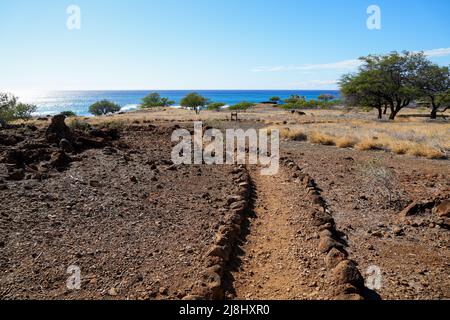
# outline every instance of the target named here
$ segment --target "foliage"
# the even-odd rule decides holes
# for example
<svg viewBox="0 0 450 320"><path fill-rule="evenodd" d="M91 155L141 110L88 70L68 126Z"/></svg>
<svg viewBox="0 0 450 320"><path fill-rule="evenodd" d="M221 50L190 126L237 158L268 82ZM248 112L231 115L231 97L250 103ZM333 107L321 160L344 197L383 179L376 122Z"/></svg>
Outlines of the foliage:
<svg viewBox="0 0 450 320"><path fill-rule="evenodd" d="M334 95L325 93L326 94L322 94L318 96L318 100L320 101L324 101L327 102L335 99L335 96Z"/></svg>
<svg viewBox="0 0 450 320"><path fill-rule="evenodd" d="M281 100L281 98L277 96L273 96L275 97L271 97L269 100L272 102L277 103Z"/></svg>
<svg viewBox="0 0 450 320"><path fill-rule="evenodd" d="M234 110L232 111L239 110L246 110L254 106L256 104L249 102L244 101L242 102L241 102L232 106L230 106L229 110Z"/></svg>
<svg viewBox="0 0 450 320"><path fill-rule="evenodd" d="M3 126L7 124L8 122L19 119L29 119L32 113L36 111L37 107L34 105L29 104L19 103L14 95L7 93L0 93L0 125Z"/></svg>
<svg viewBox="0 0 450 320"><path fill-rule="evenodd" d="M431 118L436 119L438 110L441 108L448 108L450 105L450 72L449 67L441 67L427 60L417 66L417 72L414 81L415 86L418 87L420 99L431 107Z"/></svg>
<svg viewBox="0 0 450 320"><path fill-rule="evenodd" d="M195 92L191 93L190 93L183 98L180 103L181 106L187 108L196 109L200 107L203 107L209 103L208 99Z"/></svg>
<svg viewBox="0 0 450 320"><path fill-rule="evenodd" d="M224 106L225 106L225 103L219 102L214 102L209 104L208 103L207 109L210 110L214 110L218 111L219 110Z"/></svg>
<svg viewBox="0 0 450 320"><path fill-rule="evenodd" d="M114 113L120 111L121 107L113 102L106 100L102 100L92 104L89 108L89 112L97 116L104 115L111 113Z"/></svg>
<svg viewBox="0 0 450 320"><path fill-rule="evenodd" d="M167 107L172 105L176 102L170 100L167 98L162 98L159 93L155 92L153 92L148 95L142 99L142 104L139 106L142 108L163 107Z"/></svg>
<svg viewBox="0 0 450 320"><path fill-rule="evenodd" d="M408 105L422 94L417 82L417 75L420 68L428 63L428 61L423 53L414 53L405 51L401 54L395 52L385 55L371 55L361 58L362 65L356 74L348 74L343 76L340 81L341 91L345 101L349 104L364 107L373 107L379 110L384 106L390 107L391 112L390 119L394 120L399 111Z"/></svg>

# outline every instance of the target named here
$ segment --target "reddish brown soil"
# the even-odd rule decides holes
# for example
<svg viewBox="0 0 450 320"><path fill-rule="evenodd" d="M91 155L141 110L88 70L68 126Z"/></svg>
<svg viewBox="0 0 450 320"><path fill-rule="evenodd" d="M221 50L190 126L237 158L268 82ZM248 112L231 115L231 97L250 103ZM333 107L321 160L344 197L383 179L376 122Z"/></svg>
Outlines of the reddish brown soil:
<svg viewBox="0 0 450 320"><path fill-rule="evenodd" d="M171 128L154 131L124 132L120 143L130 146L125 149L116 148L117 153L105 154L101 149L89 150L81 154L80 161L72 163L68 169L62 172L52 172L51 178L41 181L34 180L4 181L7 189L1 191L0 222L0 299L109 299L182 298L199 276L203 255L213 240L215 232L224 213L221 208L228 193L234 187L227 177L231 168L226 166L171 166L169 161L171 148L170 138ZM81 290L70 290L66 289L67 267L75 265L81 269L82 281ZM1 165L0 171L7 170Z"/></svg>
<svg viewBox="0 0 450 320"><path fill-rule="evenodd" d="M450 194L450 167L448 159L443 161L422 159L406 156L399 156L379 151L360 152L355 150L341 149L333 147L313 145L306 143L288 142L283 149L309 172L323 190L323 194L331 206L339 229L343 230L349 237L349 253L358 262L363 273L371 265L379 266L382 273L382 286L378 291L383 299L450 299L450 239L449 230L436 224L439 219L429 212L406 219L401 218L400 209L414 200L426 199ZM393 184L400 195L399 199L402 206L390 205L385 194L374 188L364 177L364 167L374 158L379 159L379 165L390 169L394 172ZM394 231L399 228L403 230L398 236Z"/></svg>
<svg viewBox="0 0 450 320"><path fill-rule="evenodd" d="M189 294L192 287L201 277L205 268L204 258L227 211L227 196L238 191L231 178L231 166L173 166L170 161L172 125L161 124L154 128L142 123L123 132L120 139L103 148L96 148L69 155L73 161L60 170L50 169L44 177L28 174L22 181L8 180L7 166L0 161L0 228L0 299L180 299ZM404 219L399 212L412 201L450 195L450 161L428 160L379 152L367 152L296 142L283 142L281 153L296 161L303 171L315 179L331 209L337 228L346 235L350 257L357 262L363 275L369 266L378 266L382 273L382 286L377 291L383 299L450 299L450 262L448 219L441 219L428 210ZM234 258L229 266L230 272L226 297L241 299L330 299L334 297L334 286L326 271L324 257L317 249L319 238L308 213L311 204L306 200L305 191L283 168L277 176L261 177L258 168L248 167L253 185L253 204L238 247L234 248ZM42 142L44 130L1 130L3 142L6 135L17 135L19 140L12 138L0 145L0 159L11 149L28 142ZM391 172L391 183L396 195L390 203L382 186L371 183L367 178L367 164L376 158L378 167ZM66 288L67 269L72 264L81 269L82 282L80 291ZM242 123L241 126L261 126L261 123ZM47 146L52 153L59 146Z"/></svg>

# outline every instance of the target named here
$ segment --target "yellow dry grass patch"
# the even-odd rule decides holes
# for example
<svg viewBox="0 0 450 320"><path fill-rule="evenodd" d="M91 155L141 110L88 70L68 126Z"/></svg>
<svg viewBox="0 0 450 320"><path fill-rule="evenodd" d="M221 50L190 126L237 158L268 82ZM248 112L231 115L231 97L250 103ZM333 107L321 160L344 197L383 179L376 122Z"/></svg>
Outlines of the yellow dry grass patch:
<svg viewBox="0 0 450 320"><path fill-rule="evenodd" d="M336 139L335 143L337 147L342 148L350 148L355 146L358 142L359 141L355 138L351 136L341 136L343 137L336 138Z"/></svg>
<svg viewBox="0 0 450 320"><path fill-rule="evenodd" d="M312 131L309 136L309 140L311 143L325 145L335 145L335 137L330 135L315 131Z"/></svg>

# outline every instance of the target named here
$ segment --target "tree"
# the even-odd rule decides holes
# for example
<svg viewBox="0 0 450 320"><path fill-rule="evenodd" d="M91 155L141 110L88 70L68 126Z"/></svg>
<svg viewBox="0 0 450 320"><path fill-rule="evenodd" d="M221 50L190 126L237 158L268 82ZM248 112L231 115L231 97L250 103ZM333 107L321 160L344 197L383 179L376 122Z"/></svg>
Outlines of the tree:
<svg viewBox="0 0 450 320"><path fill-rule="evenodd" d="M359 73L361 74L355 75L348 74L342 77L340 81L341 93L344 99L344 104L349 106L364 107L374 108L378 110L378 119L382 119L382 110L383 106L387 104L382 98L372 93L370 83L366 77L370 77L370 73Z"/></svg>
<svg viewBox="0 0 450 320"><path fill-rule="evenodd" d="M114 113L120 111L121 107L113 102L106 100L102 100L92 104L89 108L89 112L97 116L104 115L111 113Z"/></svg>
<svg viewBox="0 0 450 320"><path fill-rule="evenodd" d="M208 99L195 92L191 93L190 93L183 98L180 103L181 106L186 108L190 108L195 110L197 114L200 112L200 108L203 107L209 103Z"/></svg>
<svg viewBox="0 0 450 320"><path fill-rule="evenodd" d="M207 109L210 110L214 110L216 111L220 110L224 105L225 107L225 103L219 102L214 102L209 104L208 103Z"/></svg>
<svg viewBox="0 0 450 320"><path fill-rule="evenodd" d="M431 119L436 119L438 110L447 107L448 105L450 94L450 72L449 67L441 67L428 61L426 61L417 66L417 74L414 82L420 92L420 96L424 101L428 102L431 108Z"/></svg>
<svg viewBox="0 0 450 320"><path fill-rule="evenodd" d="M31 118L33 112L36 112L37 108L37 106L30 104L21 103L17 103L15 107L14 114L14 119L17 119L26 120Z"/></svg>
<svg viewBox="0 0 450 320"><path fill-rule="evenodd" d="M296 103L300 101L306 101L306 97L298 95L291 95L289 98L284 100L284 102L288 104L292 104Z"/></svg>
<svg viewBox="0 0 450 320"><path fill-rule="evenodd" d="M172 105L176 102L170 100L167 98L161 98L160 94L156 92L153 92L148 95L142 99L142 104L139 106L142 108L163 107L167 107Z"/></svg>
<svg viewBox="0 0 450 320"><path fill-rule="evenodd" d="M335 97L334 95L325 93L326 94L322 94L318 96L318 100L320 101L324 101L327 102L332 100L336 98Z"/></svg>
<svg viewBox="0 0 450 320"><path fill-rule="evenodd" d="M31 104L19 103L17 99L14 95L7 93L0 93L0 126L4 127L8 122L13 120L20 119L25 120L31 118L31 114L37 110L36 106Z"/></svg>
<svg viewBox="0 0 450 320"><path fill-rule="evenodd" d="M171 100L170 100L167 98L161 98L161 106L164 107L168 107L174 104L175 102Z"/></svg>
<svg viewBox="0 0 450 320"><path fill-rule="evenodd" d="M394 120L397 114L412 101L419 96L419 90L415 82L417 74L417 66L424 64L427 61L423 53L418 53L404 52L401 54L393 52L387 55L370 55L366 57L360 58L363 63L355 75L347 75L342 78L341 83L341 90L344 83L346 87L344 94L352 94L351 99L358 99L361 106L372 106L378 108L379 104L383 106L387 105L391 111L389 119ZM348 100L349 96L344 99Z"/></svg>
<svg viewBox="0 0 450 320"><path fill-rule="evenodd" d="M271 96L270 101L276 104L278 104L278 103L281 99L280 97L276 96L273 97L272 98Z"/></svg>
<svg viewBox="0 0 450 320"><path fill-rule="evenodd" d="M371 55L361 58L363 62L359 72L366 75L367 85L373 87L369 89L370 93L386 102L391 111L389 119L393 121L400 110L409 105L419 94L417 87L414 82L416 75L417 66L423 64L426 60L424 53L414 53L405 51L401 54L394 52L387 55Z"/></svg>
<svg viewBox="0 0 450 320"><path fill-rule="evenodd" d="M14 118L14 109L17 102L17 98L14 96L8 93L0 93L0 126L4 127L6 124Z"/></svg>

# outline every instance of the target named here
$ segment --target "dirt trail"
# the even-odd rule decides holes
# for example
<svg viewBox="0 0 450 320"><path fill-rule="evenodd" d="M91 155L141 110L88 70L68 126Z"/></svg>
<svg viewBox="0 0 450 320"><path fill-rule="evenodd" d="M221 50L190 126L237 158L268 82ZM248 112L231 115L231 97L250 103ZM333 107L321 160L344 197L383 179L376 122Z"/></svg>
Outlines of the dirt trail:
<svg viewBox="0 0 450 320"><path fill-rule="evenodd" d="M241 246L242 252L240 267L232 273L234 280L234 294L237 299L313 299L327 298L327 292L320 292L323 288L320 283L325 275L317 261L315 250L312 244L305 240L308 227L302 224L302 210L292 197L292 192L297 192L298 187L291 183L281 174L274 176L261 176L258 170L253 169L251 172L255 193L253 216L249 220L249 232Z"/></svg>

